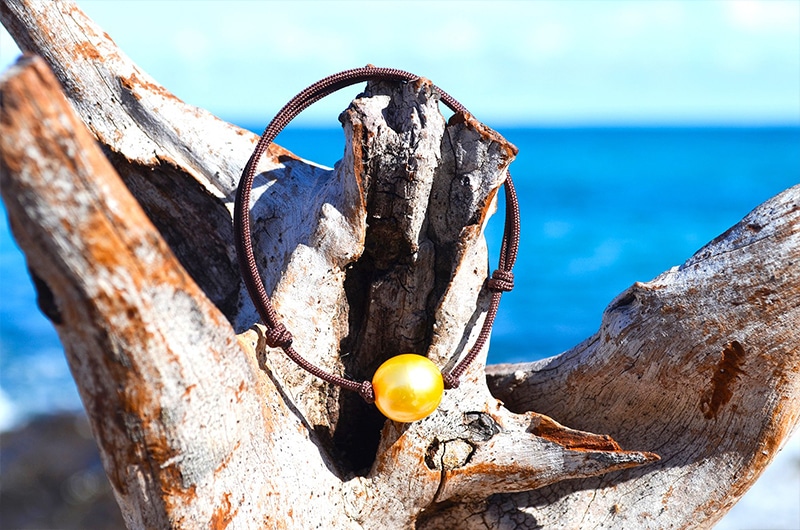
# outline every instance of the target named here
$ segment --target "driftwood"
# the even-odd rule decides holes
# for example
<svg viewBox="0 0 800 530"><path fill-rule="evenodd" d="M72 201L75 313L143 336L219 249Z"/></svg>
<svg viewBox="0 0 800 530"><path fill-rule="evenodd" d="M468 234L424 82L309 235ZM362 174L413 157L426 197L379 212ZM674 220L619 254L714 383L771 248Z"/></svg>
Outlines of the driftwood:
<svg viewBox="0 0 800 530"><path fill-rule="evenodd" d="M564 355L536 363L485 368L485 351L432 417L409 425L387 422L357 397L315 380L265 344L236 270L230 215L236 180L257 138L177 99L138 68L71 2L7 0L0 4L3 23L22 48L45 58L26 58L4 75L2 85L2 192L14 234L27 257L42 308L59 332L120 507L129 527L345 528L710 527L756 479L798 422L800 283L800 186L767 202L680 267L620 295L606 310L599 333ZM371 83L341 116L346 136L345 155L334 171L321 168L274 146L265 158L253 197L254 233L266 283L302 354L332 371L366 378L383 359L406 350L425 354L442 367L457 361L474 339L486 310L486 251L481 232L515 148L467 114L443 122L429 81L405 85Z"/></svg>

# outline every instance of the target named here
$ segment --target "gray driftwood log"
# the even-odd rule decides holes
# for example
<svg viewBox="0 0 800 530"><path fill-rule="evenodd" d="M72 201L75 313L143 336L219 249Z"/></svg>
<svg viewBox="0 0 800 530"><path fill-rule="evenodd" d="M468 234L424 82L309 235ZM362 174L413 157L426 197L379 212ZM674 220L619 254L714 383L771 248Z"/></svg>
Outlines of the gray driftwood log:
<svg viewBox="0 0 800 530"><path fill-rule="evenodd" d="M411 425L384 422L371 406L302 372L279 352L266 348L238 276L232 242L231 205L238 176L257 138L177 99L138 68L71 2L2 0L0 17L22 48L45 58L27 58L4 74L2 84L2 192L14 234L27 258L43 310L58 329L122 513L131 528L535 528L704 528L712 526L756 479L797 424L800 363L800 187L794 187L764 204L682 266L620 295L606 310L599 333L557 358L524 365L485 367L485 352L433 416ZM333 171L311 164L276 146L265 159L253 197L254 231L266 282L302 353L330 370L366 378L383 359L406 350L426 354L442 367L456 361L473 341L485 313L487 262L482 230L515 148L471 117L459 115L445 124L428 81L401 85L371 83L341 116L346 138L344 157Z"/></svg>

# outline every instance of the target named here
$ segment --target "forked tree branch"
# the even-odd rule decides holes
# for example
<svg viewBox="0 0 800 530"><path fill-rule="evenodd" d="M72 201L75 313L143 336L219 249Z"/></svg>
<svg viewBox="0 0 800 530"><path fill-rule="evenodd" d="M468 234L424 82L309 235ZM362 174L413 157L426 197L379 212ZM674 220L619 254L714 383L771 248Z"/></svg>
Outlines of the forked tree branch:
<svg viewBox="0 0 800 530"><path fill-rule="evenodd" d="M623 293L608 309L598 335L559 358L528 365L489 367L490 394L484 375L485 351L432 417L409 425L387 422L357 397L317 381L264 344L252 307L242 293L232 250L230 207L236 180L256 138L178 100L142 72L71 2L4 0L0 16L22 48L43 55L62 87L40 60L27 59L5 74L2 86L2 191L14 232L37 279L43 307L58 329L120 505L130 527L175 526L382 528L500 528L524 526L707 527L717 520L756 478L797 423L798 341L799 187L785 191L678 269ZM343 160L334 171L314 166L277 147L263 163L252 206L254 235L267 287L304 355L328 369L363 379L386 357L405 351L424 353L442 367L456 362L474 340L486 309L486 249L481 233L515 149L467 114L445 124L429 81L405 84L372 83L342 116L347 140Z"/></svg>

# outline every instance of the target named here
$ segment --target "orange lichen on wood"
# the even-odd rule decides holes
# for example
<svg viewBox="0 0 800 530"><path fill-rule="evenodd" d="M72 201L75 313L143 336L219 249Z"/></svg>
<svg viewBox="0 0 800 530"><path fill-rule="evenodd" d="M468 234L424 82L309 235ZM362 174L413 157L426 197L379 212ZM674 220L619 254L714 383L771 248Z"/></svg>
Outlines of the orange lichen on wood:
<svg viewBox="0 0 800 530"><path fill-rule="evenodd" d="M216 508L209 523L209 528L213 530L223 530L227 528L232 521L238 510L238 507L233 511L230 499L231 494L227 492L223 496L222 502Z"/></svg>
<svg viewBox="0 0 800 530"><path fill-rule="evenodd" d="M572 450L599 451L622 451L621 447L609 435L600 435L566 428L545 416L538 415L529 429L530 433Z"/></svg>
<svg viewBox="0 0 800 530"><path fill-rule="evenodd" d="M74 46L73 50L75 54L80 55L88 59L95 60L100 60L102 56L97 48L97 47L86 41L84 41L79 43Z"/></svg>
<svg viewBox="0 0 800 530"><path fill-rule="evenodd" d="M733 394L733 387L736 381L744 372L741 367L745 360L746 354L745 349L738 341L734 340L726 344L722 351L720 360L712 376L710 389L700 402L700 407L705 419L715 419L720 409L730 401Z"/></svg>
<svg viewBox="0 0 800 530"><path fill-rule="evenodd" d="M149 81L144 80L134 72L127 77L120 77L120 83L127 89L138 99L142 99L142 90L168 99L179 100L176 96L169 91L162 85Z"/></svg>

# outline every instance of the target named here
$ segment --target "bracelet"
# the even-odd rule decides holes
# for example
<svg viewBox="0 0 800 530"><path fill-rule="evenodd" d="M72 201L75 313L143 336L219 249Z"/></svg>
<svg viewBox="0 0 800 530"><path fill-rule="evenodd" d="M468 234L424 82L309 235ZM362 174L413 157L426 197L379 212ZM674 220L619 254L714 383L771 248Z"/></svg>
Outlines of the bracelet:
<svg viewBox="0 0 800 530"><path fill-rule="evenodd" d="M357 381L329 373L305 359L292 347L293 337L280 320L268 296L255 261L250 224L249 203L258 161L280 132L303 110L315 102L338 90L357 83L373 80L384 80L405 82L416 81L420 77L402 70L368 66L341 72L325 78L308 87L293 98L283 107L265 129L244 169L237 192L234 213L234 227L239 265L247 290L267 330L266 341L271 348L281 348L289 358L311 374L328 382L358 393L369 403L374 403L387 418L400 422L413 422L428 416L437 408L445 390L459 387L460 378L488 340L497 312L502 292L513 289L512 270L518 250L520 225L518 201L510 173L507 172L505 182L506 215L498 267L487 280L487 286L491 293L490 305L477 339L465 357L448 373L442 374L438 367L425 356L411 353L392 357L379 367L371 380ZM440 100L456 113L467 113L466 108L444 91L434 86Z"/></svg>

